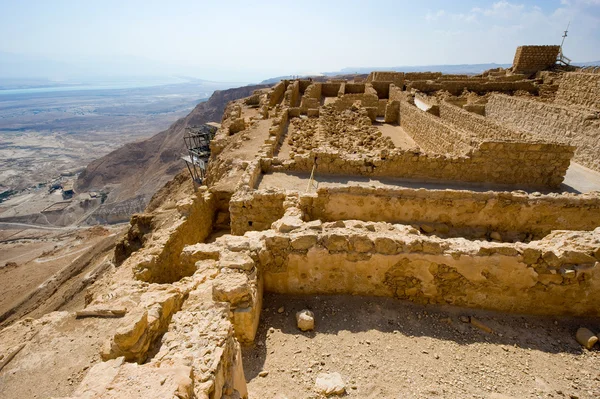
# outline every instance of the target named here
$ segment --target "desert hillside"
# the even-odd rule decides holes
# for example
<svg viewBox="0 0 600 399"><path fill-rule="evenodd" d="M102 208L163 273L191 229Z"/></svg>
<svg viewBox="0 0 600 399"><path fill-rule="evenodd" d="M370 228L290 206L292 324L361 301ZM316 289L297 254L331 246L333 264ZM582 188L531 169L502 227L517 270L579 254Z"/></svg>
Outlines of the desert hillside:
<svg viewBox="0 0 600 399"><path fill-rule="evenodd" d="M200 103L185 117L178 120L166 130L155 135L149 139L127 144L112 152L90 163L77 179L76 188L78 192L97 190L106 190L110 192L106 203L93 214L91 218L101 222L115 222L129 219L130 214L142 210L155 192L180 171L184 166L181 156L185 150L183 136L187 127L210 122L220 122L224 108L228 102L248 96L255 90L267 86L261 85L254 85L219 91L215 91L208 101Z"/></svg>

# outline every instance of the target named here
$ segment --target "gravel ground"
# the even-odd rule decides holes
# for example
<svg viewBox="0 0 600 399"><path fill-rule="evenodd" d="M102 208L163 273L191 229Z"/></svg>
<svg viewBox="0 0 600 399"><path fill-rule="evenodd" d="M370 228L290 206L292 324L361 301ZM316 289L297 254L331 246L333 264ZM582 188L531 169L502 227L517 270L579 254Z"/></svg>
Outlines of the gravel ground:
<svg viewBox="0 0 600 399"><path fill-rule="evenodd" d="M600 319L555 318L514 315L445 306L424 306L388 298L341 296L302 297L266 294L261 321L255 345L244 349L244 368L251 398L321 398L315 391L315 381L318 373L339 372L346 383L346 397L368 398L600 398L600 352L595 348L591 352L581 348L574 338L577 328L584 325L596 332L600 332ZM313 332L303 333L296 328L295 312L307 308L315 313L316 328ZM488 333L469 322L471 317L491 329Z"/></svg>

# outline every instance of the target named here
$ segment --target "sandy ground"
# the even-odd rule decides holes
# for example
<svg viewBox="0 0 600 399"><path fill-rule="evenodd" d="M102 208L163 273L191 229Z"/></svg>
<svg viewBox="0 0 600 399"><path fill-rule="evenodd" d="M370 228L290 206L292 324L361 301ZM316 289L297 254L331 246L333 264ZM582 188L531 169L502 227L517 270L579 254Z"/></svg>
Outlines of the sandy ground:
<svg viewBox="0 0 600 399"><path fill-rule="evenodd" d="M119 323L119 319L96 319L92 318L76 320L74 315L61 314L53 316L59 322L46 324L42 329L9 364L0 374L0 399L65 397L73 393L91 366L100 361L100 353L101 345L113 334ZM23 381L35 381L35 384L24 384Z"/></svg>
<svg viewBox="0 0 600 399"><path fill-rule="evenodd" d="M82 255L87 253L94 245L106 237L119 231L122 227L117 226L108 228L97 227L66 232L61 231L50 233L46 231L40 231L41 236L36 234L36 230L28 228L26 237L16 241L0 242L0 316L19 303L41 284L57 272L68 266ZM13 230L17 234L23 234L23 231Z"/></svg>
<svg viewBox="0 0 600 399"><path fill-rule="evenodd" d="M567 191L575 191L583 193L593 191L600 191L600 173L573 162L571 164L566 174L563 184L566 188Z"/></svg>
<svg viewBox="0 0 600 399"><path fill-rule="evenodd" d="M596 331L600 329L600 320L521 316L452 307L418 305L389 298L336 296L300 297L266 294L255 346L244 349L244 367L251 398L278 399L321 398L314 390L316 376L322 372L340 372L346 384L347 397L366 398L600 398L600 352L583 350L574 339L575 330L583 324ZM294 313L306 307L315 313L316 327L315 332L303 333L296 328ZM494 331L488 333L460 321L459 316L474 316ZM269 372L265 377L257 375L262 371Z"/></svg>
<svg viewBox="0 0 600 399"><path fill-rule="evenodd" d="M531 192L540 191L538 188L530 189L508 185L453 182L425 182L416 180L397 178L372 178L364 176L324 175L316 174L314 178L320 187L341 187L349 185L354 185L370 187L384 187L393 188L398 187L413 188L469 190L474 191L511 191L519 189ZM574 192L583 193L593 191L600 191L600 173L591 170L575 163L571 163L564 184L555 192ZM277 172L263 175L258 184L258 189L275 188L281 188L293 190L305 191L310 175L306 173L290 173Z"/></svg>
<svg viewBox="0 0 600 399"><path fill-rule="evenodd" d="M419 147L418 145L406 131L400 126L396 124L392 125L387 123L373 123L384 136L389 137L393 140L392 141L396 148L408 149L412 148Z"/></svg>

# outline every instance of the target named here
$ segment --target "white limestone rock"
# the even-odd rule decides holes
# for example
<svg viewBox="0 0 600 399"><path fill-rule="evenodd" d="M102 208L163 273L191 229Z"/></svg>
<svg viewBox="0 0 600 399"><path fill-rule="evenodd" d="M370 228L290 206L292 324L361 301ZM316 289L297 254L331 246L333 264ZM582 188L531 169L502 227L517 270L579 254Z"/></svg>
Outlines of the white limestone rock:
<svg viewBox="0 0 600 399"><path fill-rule="evenodd" d="M337 371L332 373L320 373L317 377L315 387L318 392L327 396L334 395L340 395L345 393L346 388L343 380L341 375Z"/></svg>
<svg viewBox="0 0 600 399"><path fill-rule="evenodd" d="M314 312L305 309L296 313L296 317L297 323L298 328L303 331L309 331L314 329Z"/></svg>

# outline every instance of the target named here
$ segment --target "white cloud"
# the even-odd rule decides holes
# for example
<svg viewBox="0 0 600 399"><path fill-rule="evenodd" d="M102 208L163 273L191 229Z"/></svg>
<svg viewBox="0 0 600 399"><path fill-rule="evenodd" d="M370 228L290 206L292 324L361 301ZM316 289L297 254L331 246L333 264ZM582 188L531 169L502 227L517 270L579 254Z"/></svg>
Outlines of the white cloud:
<svg viewBox="0 0 600 399"><path fill-rule="evenodd" d="M430 22L436 21L438 20L446 14L444 10L439 10L435 13L428 12L425 17L426 20Z"/></svg>
<svg viewBox="0 0 600 399"><path fill-rule="evenodd" d="M519 1L501 0L485 7L477 7L462 11L457 5L451 12L447 10L436 19L437 12L430 12L427 21L435 25L435 34L445 33L437 38L437 43L450 52L454 48L456 53L468 54L469 57L487 58L491 60L512 59L516 46L528 44L560 44L564 30L570 20L569 35L565 42L565 54L576 61L592 61L600 58L600 0L563 0L554 8L536 5L526 5Z"/></svg>
<svg viewBox="0 0 600 399"><path fill-rule="evenodd" d="M490 17L512 18L520 14L526 7L522 4L513 4L503 0L495 3L489 8L483 9L478 7L471 10L474 13L479 13L485 16Z"/></svg>

